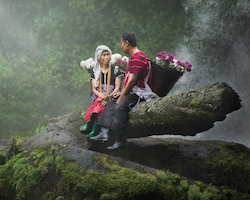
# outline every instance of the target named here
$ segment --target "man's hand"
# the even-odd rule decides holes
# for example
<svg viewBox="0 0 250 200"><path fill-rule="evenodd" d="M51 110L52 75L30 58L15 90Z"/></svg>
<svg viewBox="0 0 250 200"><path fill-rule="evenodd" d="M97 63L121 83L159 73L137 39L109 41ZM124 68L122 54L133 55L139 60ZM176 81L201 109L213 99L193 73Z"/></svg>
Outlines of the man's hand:
<svg viewBox="0 0 250 200"><path fill-rule="evenodd" d="M118 98L115 104L116 106L120 103L121 99L122 98Z"/></svg>
<svg viewBox="0 0 250 200"><path fill-rule="evenodd" d="M121 92L117 92L113 94L113 98L118 98L120 96Z"/></svg>
<svg viewBox="0 0 250 200"><path fill-rule="evenodd" d="M136 84L138 80L138 75L136 74L129 74L129 78L127 83L125 87L123 89L117 101L116 100L116 105L118 105L124 97L128 94L129 94L130 91L132 91L132 89Z"/></svg>

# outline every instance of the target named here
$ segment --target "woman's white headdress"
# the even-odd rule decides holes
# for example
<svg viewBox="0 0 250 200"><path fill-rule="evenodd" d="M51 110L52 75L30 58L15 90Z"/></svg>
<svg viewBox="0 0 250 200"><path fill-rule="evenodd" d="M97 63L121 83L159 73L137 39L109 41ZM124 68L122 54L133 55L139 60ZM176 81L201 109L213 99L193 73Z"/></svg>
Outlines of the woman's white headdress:
<svg viewBox="0 0 250 200"><path fill-rule="evenodd" d="M109 47L108 47L105 45L100 45L98 46L97 47L95 53L95 65L93 69L93 70L95 77L95 81L96 87L98 86L98 82L100 74L101 67L100 64L100 59L101 55L103 52L104 51L108 51L112 57L112 52Z"/></svg>

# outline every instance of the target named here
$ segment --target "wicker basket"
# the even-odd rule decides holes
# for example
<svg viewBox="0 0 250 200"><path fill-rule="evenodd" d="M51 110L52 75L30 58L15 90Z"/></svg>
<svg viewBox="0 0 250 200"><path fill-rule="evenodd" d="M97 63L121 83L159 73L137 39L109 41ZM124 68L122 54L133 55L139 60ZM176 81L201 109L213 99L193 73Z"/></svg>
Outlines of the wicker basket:
<svg viewBox="0 0 250 200"><path fill-rule="evenodd" d="M179 72L175 70L158 65L153 61L151 61L152 71L152 80L153 90L157 95L161 97L166 96L173 87L175 84L183 74L184 73Z"/></svg>

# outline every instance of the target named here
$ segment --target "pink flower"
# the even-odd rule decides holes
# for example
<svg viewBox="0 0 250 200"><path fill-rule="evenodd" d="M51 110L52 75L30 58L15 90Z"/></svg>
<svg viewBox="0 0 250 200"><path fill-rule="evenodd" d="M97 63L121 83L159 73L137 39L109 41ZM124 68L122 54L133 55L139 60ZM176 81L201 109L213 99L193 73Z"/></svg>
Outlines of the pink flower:
<svg viewBox="0 0 250 200"><path fill-rule="evenodd" d="M182 66L185 67L185 62L181 61L182 60L177 59L177 64Z"/></svg>
<svg viewBox="0 0 250 200"><path fill-rule="evenodd" d="M155 55L158 57L163 61L165 62L169 62L174 63L174 61L173 61L175 57L174 56L174 55L169 53L169 54L164 53L166 52L159 52Z"/></svg>
<svg viewBox="0 0 250 200"><path fill-rule="evenodd" d="M124 64L123 63L122 59L119 59L116 61L118 65Z"/></svg>
<svg viewBox="0 0 250 200"><path fill-rule="evenodd" d="M164 60L167 54L164 52L158 52L156 56L163 60Z"/></svg>
<svg viewBox="0 0 250 200"><path fill-rule="evenodd" d="M170 54L166 54L169 56L169 62L174 63L174 60L175 56L174 55L169 53Z"/></svg>
<svg viewBox="0 0 250 200"><path fill-rule="evenodd" d="M127 66L128 62L124 60L122 61L125 66L126 64Z"/></svg>
<svg viewBox="0 0 250 200"><path fill-rule="evenodd" d="M173 54L169 53L168 54L164 52L159 52L155 55L157 56L156 60L156 64L158 62L159 65L165 65L175 69L180 72L184 73L184 71L190 72L192 69L192 65L188 62L181 61L181 60L176 58ZM163 60L163 64L162 62Z"/></svg>
<svg viewBox="0 0 250 200"><path fill-rule="evenodd" d="M185 67L188 72L190 72L192 69L192 65L188 62L186 60L185 65Z"/></svg>

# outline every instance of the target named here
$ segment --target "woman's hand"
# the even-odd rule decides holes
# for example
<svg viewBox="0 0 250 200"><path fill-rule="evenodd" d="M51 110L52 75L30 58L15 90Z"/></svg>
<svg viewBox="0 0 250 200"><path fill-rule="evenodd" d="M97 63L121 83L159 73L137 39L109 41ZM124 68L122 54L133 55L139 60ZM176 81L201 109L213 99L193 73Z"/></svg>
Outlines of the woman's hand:
<svg viewBox="0 0 250 200"><path fill-rule="evenodd" d="M107 104L110 99L108 95L107 94L103 94L102 96L101 105L104 106Z"/></svg>

